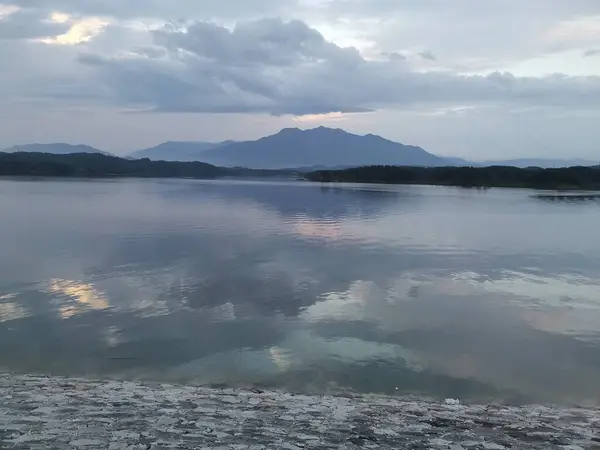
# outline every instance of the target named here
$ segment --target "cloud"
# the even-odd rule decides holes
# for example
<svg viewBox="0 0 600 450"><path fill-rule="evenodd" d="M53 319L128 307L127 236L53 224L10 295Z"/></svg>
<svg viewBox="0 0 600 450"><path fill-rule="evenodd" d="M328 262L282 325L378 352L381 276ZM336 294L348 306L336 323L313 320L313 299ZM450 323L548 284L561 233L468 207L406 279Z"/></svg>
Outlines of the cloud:
<svg viewBox="0 0 600 450"><path fill-rule="evenodd" d="M7 40L24 40L41 42L47 44L73 45L88 41L99 34L108 23L107 21L96 17L87 17L81 18L73 17L68 14L57 12L52 12L35 9L23 9L16 7L8 8L0 8L0 39Z"/></svg>
<svg viewBox="0 0 600 450"><path fill-rule="evenodd" d="M0 39L35 39L52 37L66 32L69 28L69 24L52 21L48 15L42 12L35 10L13 10L8 14L0 15Z"/></svg>
<svg viewBox="0 0 600 450"><path fill-rule="evenodd" d="M430 51L424 51L419 53L419 56L424 59L432 61L437 61L437 59L434 54Z"/></svg>
<svg viewBox="0 0 600 450"><path fill-rule="evenodd" d="M583 54L584 57L591 57L600 55L600 49L592 49L585 51Z"/></svg>
<svg viewBox="0 0 600 450"><path fill-rule="evenodd" d="M388 59L398 61L406 61L407 57L404 55L398 52L382 52L381 56Z"/></svg>
<svg viewBox="0 0 600 450"><path fill-rule="evenodd" d="M80 16L93 16L123 19L157 18L162 21L169 20L177 20L190 17L211 18L232 18L264 16L270 14L277 14L297 3L293 0L246 0L242 1L230 0L226 1L220 0L146 0L140 1L104 0L17 0L20 7L42 10L56 10Z"/></svg>
<svg viewBox="0 0 600 450"><path fill-rule="evenodd" d="M67 23L70 25L67 31L61 34L51 37L43 39L42 42L49 44L68 45L74 45L89 41L99 34L110 23L102 18L92 17L76 20L71 20L68 15L58 14L54 16L59 24Z"/></svg>
<svg viewBox="0 0 600 450"><path fill-rule="evenodd" d="M360 112L384 108L404 108L423 103L439 105L451 104L506 103L571 107L585 107L600 101L600 77L570 77L555 75L538 78L516 77L508 73L494 73L489 75L467 76L443 72L415 72L405 61L390 59L383 61L368 60L352 47L343 48L328 41L317 30L298 20L286 22L279 19L260 19L240 22L231 29L208 22L195 22L185 26L171 25L152 32L156 58L146 51L144 55L128 52L107 56L90 53L79 56L79 61L92 70L94 77L90 82L111 92L112 100L117 104L142 107L158 111L221 113L259 113L304 115L337 112Z"/></svg>
<svg viewBox="0 0 600 450"><path fill-rule="evenodd" d="M599 0L485 0L267 0L13 0L0 6L0 115L8 119L0 124L3 146L31 140L72 140L120 149L132 145L151 145L162 139L251 139L303 121L316 125L342 119L345 128L362 133L372 132L405 142L420 144L435 152L468 156L483 149L498 158L511 150L514 156L539 152L559 156L570 149L594 155L593 143L598 141L597 121L598 77L543 75L559 71L575 75L600 75L596 54L600 8ZM121 114L132 110L157 111L153 114ZM367 114L339 114L339 112L374 111ZM442 57L434 62L427 56Z"/></svg>
<svg viewBox="0 0 600 450"><path fill-rule="evenodd" d="M445 1L437 0L408 1L390 0L332 0L326 3L327 20L332 21L339 27L346 27L347 33L358 34L383 52L410 52L420 48L430 49L434 54L444 54L444 60L453 62L451 69L459 67L464 71L495 70L509 67L516 62L558 51L579 50L584 41L589 48L589 39L598 39L597 31L600 15L600 3L596 0L527 0L488 0L484 1L458 0ZM362 24L356 32L356 21Z"/></svg>
<svg viewBox="0 0 600 450"><path fill-rule="evenodd" d="M551 45L552 49L558 51L584 47L597 43L600 38L600 10L597 15L589 16L581 16L568 20L563 20L543 33L541 40Z"/></svg>

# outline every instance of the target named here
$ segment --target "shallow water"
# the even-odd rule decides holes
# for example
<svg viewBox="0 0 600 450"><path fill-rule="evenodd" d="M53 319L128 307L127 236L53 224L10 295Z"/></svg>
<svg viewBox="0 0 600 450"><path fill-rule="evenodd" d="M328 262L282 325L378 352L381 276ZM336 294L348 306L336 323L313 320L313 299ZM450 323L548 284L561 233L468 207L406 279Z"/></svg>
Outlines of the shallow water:
<svg viewBox="0 0 600 450"><path fill-rule="evenodd" d="M600 201L596 196L565 197L527 190L471 190L454 188L227 181L157 180L66 181L48 180L1 180L0 193L0 369L20 371L237 386L260 385L311 392L355 391L453 397L476 401L599 403L600 393Z"/></svg>

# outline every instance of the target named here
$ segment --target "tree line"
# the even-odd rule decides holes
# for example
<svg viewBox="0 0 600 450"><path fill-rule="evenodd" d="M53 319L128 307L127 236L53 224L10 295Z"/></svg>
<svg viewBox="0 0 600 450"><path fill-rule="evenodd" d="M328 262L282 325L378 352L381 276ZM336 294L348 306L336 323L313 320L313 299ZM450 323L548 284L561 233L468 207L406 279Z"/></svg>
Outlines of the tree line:
<svg viewBox="0 0 600 450"><path fill-rule="evenodd" d="M93 153L84 153L61 155L45 153L0 153L0 175L25 176L95 177L127 176L138 177L190 177L211 178L224 175L224 169L200 162L183 163L179 162L152 161L148 159L133 160Z"/></svg>
<svg viewBox="0 0 600 450"><path fill-rule="evenodd" d="M293 170L259 170L239 168L224 168L201 162L188 162L152 161L148 158L133 160L94 153L84 153L61 155L45 153L18 153L0 153L0 176L94 177L196 178L243 177L276 177L295 178L303 176L310 181L325 182L346 182L400 184L418 184L472 187L516 187L546 189L573 189L600 190L600 166L547 169L537 168L521 168L502 166L478 167L417 167L395 166L369 166L337 170L320 170L303 174Z"/></svg>
<svg viewBox="0 0 600 450"><path fill-rule="evenodd" d="M58 154L17 152L15 153L0 153L0 176L34 176L57 177L137 177L160 178L196 178L209 179L223 177L298 177L298 173L293 171L259 170L240 168L224 168L201 162L187 162L153 161L147 158L133 160L96 153Z"/></svg>
<svg viewBox="0 0 600 450"><path fill-rule="evenodd" d="M520 168L504 166L476 167L415 167L393 166L367 166L338 170L321 170L312 172L306 175L308 180L322 182L348 182L394 184L414 184L468 187L515 187L545 189L584 189L588 190L600 189L600 166L543 169L534 167L528 168Z"/></svg>

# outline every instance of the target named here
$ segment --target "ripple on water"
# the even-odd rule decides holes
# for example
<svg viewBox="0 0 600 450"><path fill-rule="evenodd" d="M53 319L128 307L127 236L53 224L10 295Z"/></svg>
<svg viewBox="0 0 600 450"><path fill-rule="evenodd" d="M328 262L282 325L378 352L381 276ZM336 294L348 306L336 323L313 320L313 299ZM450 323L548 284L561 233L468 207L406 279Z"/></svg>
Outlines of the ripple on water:
<svg viewBox="0 0 600 450"><path fill-rule="evenodd" d="M412 393L435 396L520 401L578 402L600 398L599 300L600 242L595 224L600 220L600 210L591 202L548 202L522 190L491 190L479 192L443 188L287 183L130 180L117 182L4 182L0 191L3 230L0 237L0 359L3 369L235 385L259 385L309 391Z"/></svg>

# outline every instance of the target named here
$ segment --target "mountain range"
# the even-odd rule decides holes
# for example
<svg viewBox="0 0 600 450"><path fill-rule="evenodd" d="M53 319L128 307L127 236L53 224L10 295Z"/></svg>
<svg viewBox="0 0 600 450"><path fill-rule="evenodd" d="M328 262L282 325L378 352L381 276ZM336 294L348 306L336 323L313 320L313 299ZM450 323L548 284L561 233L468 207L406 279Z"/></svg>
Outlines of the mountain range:
<svg viewBox="0 0 600 450"><path fill-rule="evenodd" d="M341 168L371 165L396 165L429 167L436 166L487 166L496 165L522 167L557 167L594 165L598 162L579 159L522 159L474 162L458 158L436 156L417 146L406 145L371 134L357 135L338 129L320 127L308 130L293 128L282 129L279 133L252 141L197 142L191 141L168 141L153 147L134 151L127 155L127 159L138 159L147 158L153 160L176 161L200 161L220 166L268 169L297 168L313 169L330 168ZM1 151L6 153L23 152L34 152L60 154L83 153L97 153L112 155L89 146L55 143L53 144L30 144L14 146Z"/></svg>
<svg viewBox="0 0 600 450"><path fill-rule="evenodd" d="M4 153L14 153L18 152L29 153L40 153L63 154L88 153L98 153L110 156L116 156L111 153L99 150L93 147L81 144L74 145L63 143L56 143L44 144L35 143L31 144L17 145L1 150L0 151Z"/></svg>
<svg viewBox="0 0 600 450"><path fill-rule="evenodd" d="M136 159L148 158L152 160L177 161L198 161L202 159L202 155L205 151L229 145L235 143L235 141L227 141L214 143L210 142L196 141L167 141L156 146L149 148L134 151L127 156L131 158Z"/></svg>

